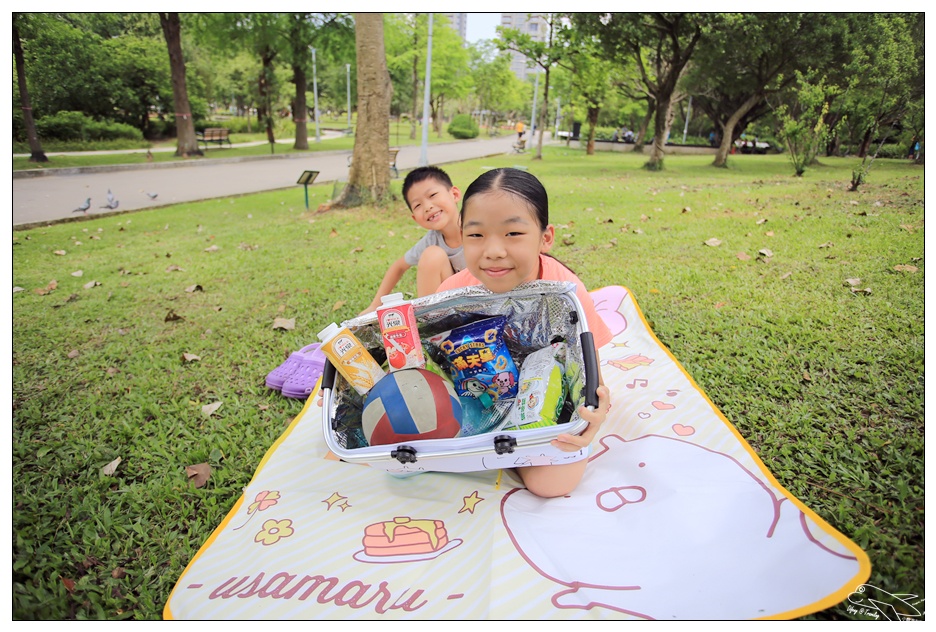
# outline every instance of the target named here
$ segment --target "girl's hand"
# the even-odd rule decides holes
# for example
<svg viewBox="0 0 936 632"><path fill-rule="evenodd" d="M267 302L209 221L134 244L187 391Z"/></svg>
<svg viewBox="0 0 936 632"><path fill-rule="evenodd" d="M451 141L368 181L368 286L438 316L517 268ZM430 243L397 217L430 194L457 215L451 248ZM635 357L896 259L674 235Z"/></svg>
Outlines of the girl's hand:
<svg viewBox="0 0 936 632"><path fill-rule="evenodd" d="M581 418L590 423L581 435L561 434L551 442L552 446L567 452L575 452L590 445L605 420L610 409L610 391L607 386L601 384L596 390L599 399L598 406L593 412L582 406L577 410Z"/></svg>

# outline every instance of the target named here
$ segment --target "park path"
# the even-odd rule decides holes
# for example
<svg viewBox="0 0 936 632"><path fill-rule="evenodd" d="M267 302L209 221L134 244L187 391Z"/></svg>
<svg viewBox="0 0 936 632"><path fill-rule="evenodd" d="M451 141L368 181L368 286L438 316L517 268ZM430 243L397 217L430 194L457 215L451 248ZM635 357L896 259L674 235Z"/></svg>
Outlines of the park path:
<svg viewBox="0 0 936 632"><path fill-rule="evenodd" d="M320 171L315 183L347 180L349 149L299 154L286 154L263 157L201 160L190 162L179 162L56 170L32 177L21 172L13 172L13 227L22 227L82 216L72 211L90 197L89 215L111 213L104 206L107 201L107 191L111 190L119 203L117 212L153 208L170 204L294 187L297 203L304 203L303 189L296 181L305 169ZM428 145L428 164L441 164L508 153L515 139L514 135ZM421 148L417 146L402 146L396 163L401 171L418 166ZM215 149L210 154L223 154L224 149ZM145 192L158 194L154 201Z"/></svg>

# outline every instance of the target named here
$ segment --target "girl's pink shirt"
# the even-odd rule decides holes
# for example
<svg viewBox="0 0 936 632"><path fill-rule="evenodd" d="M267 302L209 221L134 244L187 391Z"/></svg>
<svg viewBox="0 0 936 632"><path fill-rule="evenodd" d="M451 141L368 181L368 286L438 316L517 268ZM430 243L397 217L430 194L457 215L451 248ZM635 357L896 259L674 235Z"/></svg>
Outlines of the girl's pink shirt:
<svg viewBox="0 0 936 632"><path fill-rule="evenodd" d="M576 295L584 309L589 330L593 334L595 347L599 348L610 342L613 336L603 319L598 315L593 301L585 286L577 276L554 258L540 254L541 280L560 281L570 281L576 284ZM465 269L447 278L437 289L437 292L482 284L479 280L471 274L470 270Z"/></svg>

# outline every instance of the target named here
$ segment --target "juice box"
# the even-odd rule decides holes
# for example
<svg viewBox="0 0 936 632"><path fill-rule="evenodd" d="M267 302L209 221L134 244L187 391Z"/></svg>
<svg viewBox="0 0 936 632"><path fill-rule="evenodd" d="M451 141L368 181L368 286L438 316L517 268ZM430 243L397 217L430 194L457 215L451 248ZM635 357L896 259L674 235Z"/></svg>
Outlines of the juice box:
<svg viewBox="0 0 936 632"><path fill-rule="evenodd" d="M411 303L402 300L402 293L397 293L381 297L382 306L377 308L377 318L386 351L391 372L408 368L424 368L426 364L413 307Z"/></svg>
<svg viewBox="0 0 936 632"><path fill-rule="evenodd" d="M332 323L317 335L321 341L321 349L331 361L334 366L357 392L364 396L381 379L385 376L384 371L358 339L345 327L339 327L336 323Z"/></svg>

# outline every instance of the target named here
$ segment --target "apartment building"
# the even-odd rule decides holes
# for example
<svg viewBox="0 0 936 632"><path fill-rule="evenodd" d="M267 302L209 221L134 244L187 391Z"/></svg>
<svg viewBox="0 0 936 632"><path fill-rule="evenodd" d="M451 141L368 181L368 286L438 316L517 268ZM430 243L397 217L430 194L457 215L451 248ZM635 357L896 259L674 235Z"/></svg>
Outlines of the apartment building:
<svg viewBox="0 0 936 632"><path fill-rule="evenodd" d="M546 41L548 25L541 15L533 13L501 13L501 26L518 30L529 35L535 41ZM531 68L527 66L527 59L523 54L512 52L512 58L511 69L517 77L523 80L539 71L537 67Z"/></svg>
<svg viewBox="0 0 936 632"><path fill-rule="evenodd" d="M444 15L448 18L450 27L459 34L463 42L466 42L467 34L467 25L468 13L445 13Z"/></svg>

